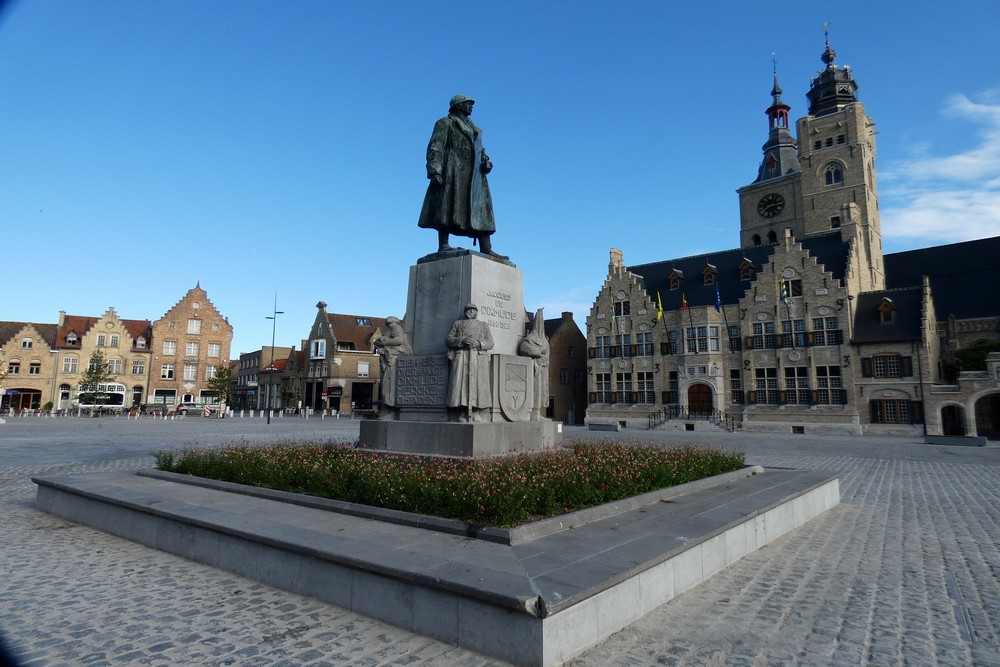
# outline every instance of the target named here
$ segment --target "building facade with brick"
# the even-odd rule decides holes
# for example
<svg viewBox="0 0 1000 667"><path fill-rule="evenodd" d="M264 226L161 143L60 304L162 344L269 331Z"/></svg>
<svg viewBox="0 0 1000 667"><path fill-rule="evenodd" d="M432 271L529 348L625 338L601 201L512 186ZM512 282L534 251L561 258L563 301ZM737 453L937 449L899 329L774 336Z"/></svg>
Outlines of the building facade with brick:
<svg viewBox="0 0 1000 667"><path fill-rule="evenodd" d="M829 43L822 55L824 69L811 83L808 114L799 120L793 137L776 75L767 114L769 130L756 180L737 190L740 208L739 248L627 267L622 252L612 248L607 276L587 319L588 362L588 422L647 428L699 428L707 422L753 431L1000 436L1000 381L986 368L954 380L948 379L949 358L964 346L1000 340L1000 297L974 294L968 285L997 284L996 239L883 256L875 165L875 125L856 96L857 85L849 68L837 66ZM956 282L965 282L966 294L956 294ZM958 265L966 267L959 281L953 276Z"/></svg>
<svg viewBox="0 0 1000 667"><path fill-rule="evenodd" d="M52 324L0 321L0 397L0 413L11 411L34 410L41 409L45 403L52 400L56 372L55 347L57 327Z"/></svg>
<svg viewBox="0 0 1000 667"><path fill-rule="evenodd" d="M219 366L229 362L233 330L232 326L210 301L205 291L197 284L160 318L151 324L154 343L148 395L148 403L168 409L185 402L216 403L218 399L207 385Z"/></svg>
<svg viewBox="0 0 1000 667"><path fill-rule="evenodd" d="M587 359L587 339L575 322L571 312L563 312L560 318L545 319L545 335L549 341L549 391L547 417L568 424L582 424L584 419L587 405L586 381Z"/></svg>

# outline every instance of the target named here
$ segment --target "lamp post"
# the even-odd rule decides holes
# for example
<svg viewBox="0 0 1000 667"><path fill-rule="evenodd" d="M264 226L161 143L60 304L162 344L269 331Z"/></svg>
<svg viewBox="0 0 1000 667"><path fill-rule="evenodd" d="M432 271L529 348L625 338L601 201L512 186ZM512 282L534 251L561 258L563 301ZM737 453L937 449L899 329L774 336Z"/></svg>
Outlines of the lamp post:
<svg viewBox="0 0 1000 667"><path fill-rule="evenodd" d="M274 360L275 331L276 327L276 320L278 315L283 314L283 311L277 311L277 299L275 294L273 315L265 318L272 320L272 344L270 350L270 362L268 368L268 384L267 393L265 397L265 409L267 413L267 424L271 423L271 393L274 368L273 364Z"/></svg>

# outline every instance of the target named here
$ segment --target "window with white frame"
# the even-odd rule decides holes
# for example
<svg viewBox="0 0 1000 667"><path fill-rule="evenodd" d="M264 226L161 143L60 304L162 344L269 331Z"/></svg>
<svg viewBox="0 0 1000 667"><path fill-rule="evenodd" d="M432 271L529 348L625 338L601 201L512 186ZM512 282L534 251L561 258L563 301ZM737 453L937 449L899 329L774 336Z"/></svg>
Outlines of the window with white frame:
<svg viewBox="0 0 1000 667"><path fill-rule="evenodd" d="M187 333L192 334L201 334L202 321L199 319L189 319L187 323Z"/></svg>
<svg viewBox="0 0 1000 667"><path fill-rule="evenodd" d="M188 341L185 345L185 356L192 357L197 357L199 352L199 343L197 342Z"/></svg>
<svg viewBox="0 0 1000 667"><path fill-rule="evenodd" d="M209 357L221 357L221 343L208 343L207 352Z"/></svg>
<svg viewBox="0 0 1000 667"><path fill-rule="evenodd" d="M170 363L166 363L161 365L161 379L174 379L175 365Z"/></svg>
<svg viewBox="0 0 1000 667"><path fill-rule="evenodd" d="M637 373L637 402L649 404L655 403L655 398L653 372L649 371L641 371Z"/></svg>
<svg viewBox="0 0 1000 667"><path fill-rule="evenodd" d="M106 347L107 338L105 334L98 334L96 343L97 347L101 348Z"/></svg>
<svg viewBox="0 0 1000 667"><path fill-rule="evenodd" d="M611 387L611 373L597 373L595 377L595 386L594 403L610 403Z"/></svg>
<svg viewBox="0 0 1000 667"><path fill-rule="evenodd" d="M122 373L122 359L118 358L109 358L107 362L108 366L108 373L114 375L118 375Z"/></svg>
<svg viewBox="0 0 1000 667"><path fill-rule="evenodd" d="M186 381L193 381L197 380L197 364L185 364L183 370L183 379Z"/></svg>
<svg viewBox="0 0 1000 667"><path fill-rule="evenodd" d="M77 373L79 361L77 357L73 356L63 357L63 362L62 373Z"/></svg>
<svg viewBox="0 0 1000 667"><path fill-rule="evenodd" d="M140 336L140 337L135 340L134 344L136 348L145 348L146 346L146 340L145 338Z"/></svg>
<svg viewBox="0 0 1000 667"><path fill-rule="evenodd" d="M633 387L632 373L616 373L617 393L617 403L626 403L630 402L630 397Z"/></svg>
<svg viewBox="0 0 1000 667"><path fill-rule="evenodd" d="M163 355L176 355L177 345L177 341L171 340L165 340L163 343Z"/></svg>
<svg viewBox="0 0 1000 667"><path fill-rule="evenodd" d="M27 337L22 339L21 344L21 349L32 349L33 345L33 338Z"/></svg>
<svg viewBox="0 0 1000 667"><path fill-rule="evenodd" d="M218 366L208 365L206 368L206 372L205 377L206 381L210 381L216 377L218 370Z"/></svg>
<svg viewBox="0 0 1000 667"><path fill-rule="evenodd" d="M841 368L838 366L818 366L816 369L817 383L817 402L820 404L845 404L844 391L842 387Z"/></svg>
<svg viewBox="0 0 1000 667"><path fill-rule="evenodd" d="M687 352L706 352L710 351L715 352L719 351L719 326L699 326L686 328Z"/></svg>
<svg viewBox="0 0 1000 667"><path fill-rule="evenodd" d="M134 375L145 375L145 359L133 359L131 366L131 373Z"/></svg>
<svg viewBox="0 0 1000 667"><path fill-rule="evenodd" d="M41 374L41 362L36 360L29 361L29 375L33 375L37 376Z"/></svg>
<svg viewBox="0 0 1000 667"><path fill-rule="evenodd" d="M790 404L809 405L808 377L808 368L804 366L796 366L784 368L785 382L785 402Z"/></svg>
<svg viewBox="0 0 1000 667"><path fill-rule="evenodd" d="M311 358L316 359L322 359L326 357L326 339L316 339L311 342L310 353Z"/></svg>
<svg viewBox="0 0 1000 667"><path fill-rule="evenodd" d="M767 322L757 322L753 323L753 349L773 349L776 347L775 342L775 324L772 320Z"/></svg>
<svg viewBox="0 0 1000 667"><path fill-rule="evenodd" d="M20 369L21 361L14 359L16 360L10 360L8 364L8 375L17 375L20 373Z"/></svg>
<svg viewBox="0 0 1000 667"><path fill-rule="evenodd" d="M731 369L729 386L730 392L730 402L735 405L744 404L744 394L742 390L742 382L741 371L738 369Z"/></svg>
<svg viewBox="0 0 1000 667"><path fill-rule="evenodd" d="M637 346L637 355L642 356L653 356L653 332L640 332L636 334Z"/></svg>
<svg viewBox="0 0 1000 667"><path fill-rule="evenodd" d="M767 368L759 368L755 369L755 377L756 403L763 404L778 404L779 400L778 381L777 368L771 367Z"/></svg>
<svg viewBox="0 0 1000 667"><path fill-rule="evenodd" d="M370 362L364 361L358 361L357 367L358 377L369 377L370 369Z"/></svg>
<svg viewBox="0 0 1000 667"><path fill-rule="evenodd" d="M818 317L812 319L813 328L812 339L812 345L817 346L836 345L842 342L841 332L838 327L838 321L836 317Z"/></svg>
<svg viewBox="0 0 1000 667"><path fill-rule="evenodd" d="M110 337L110 347L115 348L119 347L120 336L117 334L112 334Z"/></svg>

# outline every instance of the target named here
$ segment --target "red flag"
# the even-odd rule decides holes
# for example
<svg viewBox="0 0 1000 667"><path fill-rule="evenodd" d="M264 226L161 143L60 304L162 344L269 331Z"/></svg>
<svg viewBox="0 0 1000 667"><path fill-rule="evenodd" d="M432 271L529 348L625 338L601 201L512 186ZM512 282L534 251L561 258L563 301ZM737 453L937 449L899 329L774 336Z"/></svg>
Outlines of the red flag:
<svg viewBox="0 0 1000 667"><path fill-rule="evenodd" d="M687 306L686 295L682 292L682 296L681 311L683 312L687 311L688 305Z"/></svg>

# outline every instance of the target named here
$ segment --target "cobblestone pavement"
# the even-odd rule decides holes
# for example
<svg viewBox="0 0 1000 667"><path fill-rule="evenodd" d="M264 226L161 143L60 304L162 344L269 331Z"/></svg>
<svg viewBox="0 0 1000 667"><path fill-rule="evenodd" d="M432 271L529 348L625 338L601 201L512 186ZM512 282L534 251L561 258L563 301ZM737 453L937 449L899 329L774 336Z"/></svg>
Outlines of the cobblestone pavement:
<svg viewBox="0 0 1000 667"><path fill-rule="evenodd" d="M840 471L842 504L794 532L752 554L571 662L575 667L669 665L1000 665L1000 447L940 447L905 438L848 438L715 433L624 432L615 436L674 443L706 442L747 452L748 462L771 466ZM316 438L348 440L357 436L358 421L238 420L131 421L106 419L18 419L0 427L0 629L25 665L413 665L430 666L501 665L497 662L304 597L284 592L58 519L34 509L33 475L134 469L152 464L151 449L195 444ZM575 428L568 428L567 437L607 437Z"/></svg>

